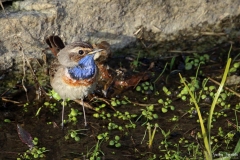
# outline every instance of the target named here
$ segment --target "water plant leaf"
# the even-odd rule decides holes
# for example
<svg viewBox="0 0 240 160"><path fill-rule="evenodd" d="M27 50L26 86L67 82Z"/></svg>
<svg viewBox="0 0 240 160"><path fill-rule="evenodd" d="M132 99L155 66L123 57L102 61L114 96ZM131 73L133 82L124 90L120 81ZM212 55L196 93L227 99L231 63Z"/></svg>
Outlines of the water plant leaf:
<svg viewBox="0 0 240 160"><path fill-rule="evenodd" d="M163 107L162 110L163 113L166 113L168 110L167 109Z"/></svg>

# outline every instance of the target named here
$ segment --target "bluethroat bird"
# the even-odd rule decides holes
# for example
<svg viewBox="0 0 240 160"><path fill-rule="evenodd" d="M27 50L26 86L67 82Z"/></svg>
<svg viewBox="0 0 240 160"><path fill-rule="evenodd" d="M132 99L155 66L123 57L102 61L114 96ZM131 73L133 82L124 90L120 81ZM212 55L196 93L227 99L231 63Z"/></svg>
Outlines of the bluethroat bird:
<svg viewBox="0 0 240 160"><path fill-rule="evenodd" d="M50 36L46 41L54 55L57 57L57 61L53 62L52 66L50 69L50 82L52 87L54 91L58 93L61 98L65 101L66 99L75 100L81 100L83 109L84 117L84 122L85 126L87 125L83 99L95 90L97 82L99 78L99 69L102 69L102 65L98 62L104 61L108 55L110 51L109 50L109 45L106 41L101 45L96 45L94 46L88 43L79 41L80 42L75 42L65 46L62 41L58 36ZM62 117L62 126L63 128L64 112L64 104L63 102Z"/></svg>

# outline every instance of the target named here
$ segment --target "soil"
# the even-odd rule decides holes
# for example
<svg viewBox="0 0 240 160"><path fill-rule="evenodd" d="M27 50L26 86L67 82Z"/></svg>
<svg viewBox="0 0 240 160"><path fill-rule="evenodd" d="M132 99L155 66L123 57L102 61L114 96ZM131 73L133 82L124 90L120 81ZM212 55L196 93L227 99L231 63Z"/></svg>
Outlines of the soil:
<svg viewBox="0 0 240 160"><path fill-rule="evenodd" d="M189 81L191 76L195 78L197 67L194 67L190 70L185 70L185 60L187 56L195 57L188 53L177 53L173 56L163 57L149 57L148 54L155 51L144 49L132 49L124 51L125 54L117 53L108 60L108 65L115 71L123 72L125 76L118 76L113 72L114 75L118 81L126 81L132 78L132 75L137 75L141 73L149 74L148 78L134 85L140 86L148 82L153 86L153 90L147 88L143 93L136 91L136 87L131 85L124 87L117 88L112 86L108 92L108 96L104 97L101 92L101 85L96 91L94 95L99 98L93 100L89 97L83 100L95 108L103 104L107 105L98 112L104 112L112 117L98 118L93 117L97 112L90 109L86 109L87 120L88 124L85 128L84 121L82 114L77 116L77 123L69 122L66 123L64 129L61 129L61 101L57 101L47 94L51 89L48 76L46 73L47 65L41 60L31 60L32 71L28 65L24 68L26 72L26 76L22 73L22 68L13 68L0 72L0 81L1 85L0 92L1 97L0 104L0 159L15 159L28 150L29 148L19 137L17 127L18 123L29 135L24 138L34 137L38 138L38 148L46 147L45 157L41 159L88 159L93 156L93 152L98 142L98 135L107 132L109 139L104 140L99 144L98 157L105 160L109 159L154 159L154 154L157 158L166 159L166 141L170 155L174 155L174 151L179 151L179 156L185 158L194 159L194 149L189 151L187 146L193 145L200 147L196 152L198 159L203 159L203 153L204 147L202 139L195 136L201 131L196 110L189 111L194 105L190 103L189 98L185 101L181 100L177 95L181 92L180 86L184 87L180 82L179 73ZM228 117L220 116L213 124L211 135L217 137L218 142L214 141L214 145L220 145L214 153L220 153L220 151L224 151L228 153L232 153L239 137L237 130L229 122L235 123L240 117L238 111L234 113L235 105L240 102L237 96L232 95L225 101L232 106L227 109L218 105L215 110L215 113L224 112ZM200 67L201 72L198 77L200 88L196 90L196 94L202 89L201 85L204 78L210 77L220 82L226 64L227 54L231 45L227 42L200 54L202 55L207 53L211 59L204 65ZM152 132L156 123L161 127L156 129L156 133L154 137L152 147L148 148L148 143L147 119L143 116L139 117L144 109L154 103L154 109L153 113L159 116L148 121L152 126ZM212 99L209 97L199 101L202 114L206 121L206 117L211 105ZM67 120L72 108L82 111L82 106L70 100L65 108L65 120ZM163 113L162 110L163 106L157 102L160 98L164 100L168 98L172 101L172 105L176 108ZM226 148L225 138L218 136L220 126L225 134L230 133L234 133L234 137ZM138 115L130 120L124 120L113 115L118 111L123 114L127 112ZM70 137L66 138L70 131L82 129L78 135L81 140L77 141ZM114 139L117 134L120 138L121 147L110 146L109 141ZM239 52L239 43L234 43L230 56L234 58ZM122 104L116 106L110 105L114 98L120 101L127 101L126 98L132 103ZM174 56L175 61L171 68L168 66L162 76L154 83L157 78L162 73L167 62L170 64ZM110 122L122 126L123 130L108 128ZM55 110L49 108L43 105L46 101L52 104L56 103ZM172 93L168 96L163 91L164 85ZM182 137L189 142L184 144L179 142ZM131 123L136 125L135 128L125 127ZM174 116L178 116L178 121L170 121ZM162 130L170 133L164 138ZM210 81L207 83L217 87L219 86ZM234 90L238 92L239 88L236 83ZM239 69L231 75L239 75ZM25 136L23 131L20 136ZM23 84L21 79L25 79Z"/></svg>

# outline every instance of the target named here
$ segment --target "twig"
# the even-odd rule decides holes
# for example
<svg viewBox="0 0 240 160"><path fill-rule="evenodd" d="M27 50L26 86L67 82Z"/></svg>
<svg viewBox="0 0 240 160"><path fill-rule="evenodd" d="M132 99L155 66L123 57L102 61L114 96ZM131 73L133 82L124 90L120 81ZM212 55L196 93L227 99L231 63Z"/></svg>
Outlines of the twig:
<svg viewBox="0 0 240 160"><path fill-rule="evenodd" d="M1 97L11 89L10 87L9 89L8 89L1 94L0 97Z"/></svg>
<svg viewBox="0 0 240 160"><path fill-rule="evenodd" d="M142 27L140 28L134 33L132 33L136 36L142 29Z"/></svg>
<svg viewBox="0 0 240 160"><path fill-rule="evenodd" d="M20 50L22 53L23 67L23 74L22 81L22 85L25 91L26 95L27 101L29 101L27 93L27 88L25 86L24 82L26 75L25 67L26 63L25 60L26 60L24 52L23 53L22 49L20 45Z"/></svg>
<svg viewBox="0 0 240 160"><path fill-rule="evenodd" d="M192 53L196 53L196 51L187 51L175 50L171 50L167 52L174 53L187 53L191 54Z"/></svg>
<svg viewBox="0 0 240 160"><path fill-rule="evenodd" d="M94 96L96 97L94 97L89 101L92 101L92 99L96 99L104 102L108 104L111 108L112 109L116 112L115 108L109 103L107 99L101 98Z"/></svg>
<svg viewBox="0 0 240 160"><path fill-rule="evenodd" d="M1 0L0 0L0 4L2 8L5 15L6 17L6 13Z"/></svg>
<svg viewBox="0 0 240 160"><path fill-rule="evenodd" d="M221 33L207 32L201 32L202 35L213 36L223 36L227 34L225 33Z"/></svg>
<svg viewBox="0 0 240 160"><path fill-rule="evenodd" d="M233 124L232 122L227 119L226 121L232 126L236 129L237 129L237 125Z"/></svg>
<svg viewBox="0 0 240 160"><path fill-rule="evenodd" d="M97 112L89 103L85 102L83 102L84 107L88 108ZM77 99L73 101L75 101L75 102L81 105L82 105L82 101Z"/></svg>
<svg viewBox="0 0 240 160"><path fill-rule="evenodd" d="M2 101L9 102L16 104L20 104L20 102L12 100L7 99L3 97L2 96Z"/></svg>
<svg viewBox="0 0 240 160"><path fill-rule="evenodd" d="M224 89L225 89L233 93L237 96L240 97L240 94L225 86L224 85ZM208 79L218 85L220 85L220 83L209 77L208 78Z"/></svg>
<svg viewBox="0 0 240 160"><path fill-rule="evenodd" d="M145 104L131 101L131 103L135 104L136 105L146 107L146 106L155 105L160 105L156 103L157 104Z"/></svg>

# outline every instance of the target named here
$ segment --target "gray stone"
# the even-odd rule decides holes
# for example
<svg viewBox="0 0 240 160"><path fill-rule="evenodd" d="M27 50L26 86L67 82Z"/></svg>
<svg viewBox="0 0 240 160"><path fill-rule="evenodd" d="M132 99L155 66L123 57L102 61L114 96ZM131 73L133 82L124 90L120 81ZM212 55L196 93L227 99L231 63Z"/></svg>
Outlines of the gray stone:
<svg viewBox="0 0 240 160"><path fill-rule="evenodd" d="M0 41L0 64L2 69L11 64L13 59L21 58L23 54L27 57L34 57L41 58L43 49L47 47L44 40L47 36L54 34L59 35L66 44L76 40L80 40L93 42L98 42L104 40L109 42L114 50L123 48L135 43L137 39L141 39L154 42L152 46L161 44L161 42L174 40L178 39L182 40L182 37L191 35L196 37L203 34L219 32L226 34L231 34L236 26L239 22L239 20L233 23L233 19L240 15L240 0L213 1L203 0L181 0L183 1L170 0L112 0L27 0L13 2L13 6L9 8L0 11L0 30L1 34ZM234 32L235 37L239 35L239 32ZM226 39L218 39L219 43ZM223 26L224 21L228 22Z"/></svg>

